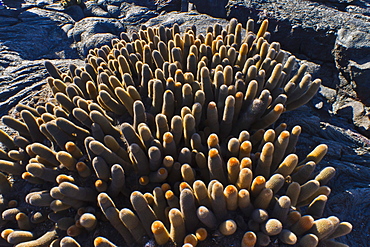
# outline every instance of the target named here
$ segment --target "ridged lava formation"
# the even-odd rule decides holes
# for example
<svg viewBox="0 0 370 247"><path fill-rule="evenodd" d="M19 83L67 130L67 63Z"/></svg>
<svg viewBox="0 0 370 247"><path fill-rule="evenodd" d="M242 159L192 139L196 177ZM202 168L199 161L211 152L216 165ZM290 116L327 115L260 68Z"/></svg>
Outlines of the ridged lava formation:
<svg viewBox="0 0 370 247"><path fill-rule="evenodd" d="M312 80L305 65L295 68L295 58L280 49L279 42L268 43L267 20L263 21L257 34L253 34L254 22L249 19L244 39L242 25L233 18L224 30L218 23L208 28L206 34L198 34L194 26L181 34L178 24L169 29L162 26L156 28L144 27L130 37L123 32L120 39L112 39L112 45L90 50L85 67L79 68L72 64L64 74L48 61L45 65L51 77L47 79L54 96L47 103L32 107L18 104L19 120L5 115L2 122L19 133L13 137L0 131L0 140L5 147L0 153L0 179L2 223L4 229L0 235L14 246L80 246L79 241L85 246L123 246L141 246L152 238L159 244L173 243L179 246L195 246L213 235L229 236L239 232L241 246L266 246L275 241L289 245L315 246L319 243L338 244L333 239L351 232L352 225L333 216L321 218L330 190L326 185L335 174L335 169L329 166L316 174L315 168L327 151L327 145L319 145L302 161L293 153L302 128L295 126L289 131L285 123L274 127L275 122L285 110L292 110L309 101L320 87L320 79ZM11 177L17 182L30 183L33 187L23 201L9 201L14 186ZM110 231L118 231L119 235L109 241ZM40 235L41 226L50 226L50 230Z"/></svg>

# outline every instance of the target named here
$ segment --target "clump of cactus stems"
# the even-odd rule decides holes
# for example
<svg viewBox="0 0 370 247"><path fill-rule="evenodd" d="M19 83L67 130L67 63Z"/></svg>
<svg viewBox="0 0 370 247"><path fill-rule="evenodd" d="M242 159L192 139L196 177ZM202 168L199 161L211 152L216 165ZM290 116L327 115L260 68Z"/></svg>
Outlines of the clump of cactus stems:
<svg viewBox="0 0 370 247"><path fill-rule="evenodd" d="M315 168L327 152L327 145L319 145L301 161L294 152L301 130L298 125L289 130L285 123L274 127L276 121L285 110L292 110L309 101L317 91L320 84L320 79L312 80L304 64L299 67L296 74L292 75L295 59L280 48L279 42L268 43L267 20L263 21L256 35L253 20L247 21L246 36L242 37L242 25L233 18L225 29L218 24L208 28L206 34L198 34L195 26L180 33L179 26L154 28L144 27L130 37L124 32L109 45L90 50L85 67L79 68L72 64L64 74L50 62L44 62L51 77L47 79L54 96L50 101L35 108L20 104L15 108L20 114L20 120L4 115L2 122L19 133L14 138L1 131L0 140L5 147L0 153L0 179L2 223L4 227L1 236L14 246L81 246L78 242L90 235L97 236L89 246L116 246L125 242L124 246L142 245L152 238L160 245L172 242L178 246L202 246L202 241L214 236L227 236L241 232L240 246L268 246L271 242L312 247L322 243L346 246L333 240L350 232L352 225L333 216L322 218L323 211L330 192L327 182L335 175L335 169L329 166L316 173ZM6 200L13 186L8 177L25 180L35 186L24 199L32 209L18 207L16 202ZM100 234L99 227L107 220L121 238L117 243ZM41 223L54 226L42 235L32 230Z"/></svg>

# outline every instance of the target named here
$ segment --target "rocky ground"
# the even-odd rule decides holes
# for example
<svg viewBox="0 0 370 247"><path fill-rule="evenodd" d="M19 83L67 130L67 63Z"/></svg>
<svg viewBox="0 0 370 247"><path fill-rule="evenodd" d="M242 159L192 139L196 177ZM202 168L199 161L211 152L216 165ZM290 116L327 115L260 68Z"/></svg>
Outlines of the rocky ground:
<svg viewBox="0 0 370 247"><path fill-rule="evenodd" d="M199 31L205 31L206 27L217 22L224 24L230 19L234 17L244 24L250 18L257 20L269 19L270 23L271 40L280 42L283 49L287 50L309 66L309 72L316 78L322 78L323 84L317 96L307 105L283 115L279 121L285 122L290 126L301 125L303 130L297 150L301 157L318 144L323 143L329 145L329 152L320 167L329 165L336 168L337 174L330 184L332 191L325 214L338 216L342 220L353 223L353 232L339 240L351 246L367 246L370 241L370 224L368 220L370 203L370 65L370 0L330 0L326 1L284 0L245 1L229 0L193 0L188 2L179 0L101 0L85 1L80 5L73 5L65 8L61 6L60 1L50 0L2 0L9 8L0 10L0 116L14 112L13 107L18 103L33 104L47 99L49 93L45 86L46 71L43 66L44 60L50 60L63 71L71 63L82 65L89 49L107 44L123 31L132 32L142 25L153 26L161 24L169 27L178 22L182 30L194 23Z"/></svg>

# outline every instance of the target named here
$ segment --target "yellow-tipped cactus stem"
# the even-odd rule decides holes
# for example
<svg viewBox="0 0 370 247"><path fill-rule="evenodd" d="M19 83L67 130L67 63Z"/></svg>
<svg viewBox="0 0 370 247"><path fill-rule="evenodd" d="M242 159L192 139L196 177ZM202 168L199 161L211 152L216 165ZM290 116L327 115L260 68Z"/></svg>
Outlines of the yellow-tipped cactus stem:
<svg viewBox="0 0 370 247"><path fill-rule="evenodd" d="M30 134L26 124L23 122L12 117L8 116L4 116L3 118L2 116L2 122L9 127L17 131L18 131L19 134L25 137L30 138Z"/></svg>
<svg viewBox="0 0 370 247"><path fill-rule="evenodd" d="M60 246L67 247L71 246L75 247L79 247L81 246L73 237L65 236L67 237L63 237L60 241Z"/></svg>
<svg viewBox="0 0 370 247"><path fill-rule="evenodd" d="M253 176L251 169L247 168L242 168L239 173L239 175L237 179L235 184L238 189L247 189L249 192L251 189L251 187Z"/></svg>
<svg viewBox="0 0 370 247"><path fill-rule="evenodd" d="M75 143L71 142L67 142L65 146L66 151L72 155L75 159L78 159L82 157L83 155L82 151L80 149Z"/></svg>
<svg viewBox="0 0 370 247"><path fill-rule="evenodd" d="M252 149L252 145L250 141L246 140L242 142L240 146L239 157L239 159L241 159L245 157L250 157L250 156Z"/></svg>
<svg viewBox="0 0 370 247"><path fill-rule="evenodd" d="M26 166L26 168L27 172L31 173L34 176L41 179L46 180L44 181L54 182L56 181L56 177L60 174L60 171L54 168L48 168L43 165L44 164L38 163L31 163Z"/></svg>
<svg viewBox="0 0 370 247"><path fill-rule="evenodd" d="M199 180L198 180L193 183L193 185L194 195L197 200L198 204L202 206L205 206L209 208L211 207L211 202L207 188L203 181Z"/></svg>
<svg viewBox="0 0 370 247"><path fill-rule="evenodd" d="M184 240L186 232L185 225L184 217L180 210L176 209L178 208L173 208L168 212L168 216L170 225L170 237L173 242L178 245L182 244Z"/></svg>
<svg viewBox="0 0 370 247"><path fill-rule="evenodd" d="M206 240L207 236L208 238L208 233L206 229L202 227L200 228L198 228L195 232L195 234L197 238L199 241L203 241Z"/></svg>
<svg viewBox="0 0 370 247"><path fill-rule="evenodd" d="M240 170L240 164L239 159L233 157L229 159L227 163L228 179L229 182L233 184L235 184L238 178Z"/></svg>
<svg viewBox="0 0 370 247"><path fill-rule="evenodd" d="M223 222L219 225L219 230L224 236L228 236L231 235L235 233L237 229L237 225L235 221L231 220L227 220Z"/></svg>
<svg viewBox="0 0 370 247"><path fill-rule="evenodd" d="M270 188L273 192L275 194L282 188L285 183L285 177L280 174L275 174L270 177L270 178L266 183L266 188Z"/></svg>
<svg viewBox="0 0 370 247"><path fill-rule="evenodd" d="M326 218L322 218L322 219L315 220L312 227L309 231L318 237L319 240L324 238L329 235L334 231L334 225L332 221Z"/></svg>
<svg viewBox="0 0 370 247"><path fill-rule="evenodd" d="M59 184L59 189L62 194L69 197L74 198L85 201L95 201L95 199L96 193L90 188L83 187L79 187L76 185L72 183L68 182L61 182L63 183Z"/></svg>
<svg viewBox="0 0 370 247"><path fill-rule="evenodd" d="M135 242L139 243L142 242L143 237L146 235L145 229L143 228L142 224L139 219L130 209L126 208L125 208L121 210L120 209L119 215L120 219L122 222L127 228L131 233L135 240Z"/></svg>
<svg viewBox="0 0 370 247"><path fill-rule="evenodd" d="M248 215L252 212L253 208L253 206L251 202L250 195L248 191L249 190L244 189L240 189L238 193L238 206L240 210L241 210L244 215Z"/></svg>
<svg viewBox="0 0 370 247"><path fill-rule="evenodd" d="M256 168L255 175L261 175L265 177L265 178L269 177L270 173L270 168L272 160L273 153L274 151L274 147L272 143L268 142L263 146L261 154Z"/></svg>
<svg viewBox="0 0 370 247"><path fill-rule="evenodd" d="M100 156L110 165L117 163L121 165L126 169L128 170L132 169L132 165L122 159L117 155L109 149L103 144L101 142L97 141L94 140L89 143L89 148L95 155L99 155Z"/></svg>
<svg viewBox="0 0 370 247"><path fill-rule="evenodd" d="M34 247L41 246L45 245L46 246L52 242L58 236L56 230L54 229L49 231L48 231L44 234L38 238L34 240L22 242L14 246L19 247Z"/></svg>
<svg viewBox="0 0 370 247"><path fill-rule="evenodd" d="M273 197L273 191L269 188L265 188L261 190L261 191L255 199L254 204L253 204L255 208L259 208L266 209L269 205Z"/></svg>
<svg viewBox="0 0 370 247"><path fill-rule="evenodd" d="M83 227L88 231L91 231L95 229L97 225L97 221L96 216L90 213L84 213L84 214L80 216L79 220L79 224Z"/></svg>
<svg viewBox="0 0 370 247"><path fill-rule="evenodd" d="M335 168L331 167L325 167L324 169L320 171L320 172L315 178L320 184L321 186L326 185L329 181L331 179L335 176L336 170L335 172Z"/></svg>
<svg viewBox="0 0 370 247"><path fill-rule="evenodd" d="M30 220L27 214L21 212L17 214L15 220L16 218L17 224L19 229L24 230L30 230L32 229Z"/></svg>
<svg viewBox="0 0 370 247"><path fill-rule="evenodd" d="M8 243L15 245L20 243L29 241L34 239L35 237L33 233L28 231L14 230L16 231L12 231L9 235L7 235L6 239Z"/></svg>
<svg viewBox="0 0 370 247"><path fill-rule="evenodd" d="M273 211L271 215L275 218L282 222L283 224L286 222L288 215L289 210L291 206L291 201L289 197L287 196L281 196L277 201L274 207Z"/></svg>
<svg viewBox="0 0 370 247"><path fill-rule="evenodd" d="M198 242L198 239L196 235L194 234L189 234L185 236L184 241L184 245L187 244L189 244L194 247L197 246Z"/></svg>
<svg viewBox="0 0 370 247"><path fill-rule="evenodd" d="M223 220L227 218L227 208L226 199L224 193L223 194L224 189L223 185L220 182L216 181L214 183L210 183L209 187L210 193L211 205L217 219L219 220Z"/></svg>
<svg viewBox="0 0 370 247"><path fill-rule="evenodd" d="M45 139L43 134L41 133L39 129L39 125L36 121L36 120L35 116L29 111L27 110L23 110L19 113L21 113L21 116L25 123L33 141L36 142L41 142Z"/></svg>
<svg viewBox="0 0 370 247"><path fill-rule="evenodd" d="M153 195L154 199L152 207L154 211L157 218L158 219L167 224L168 222L165 211L166 207L167 207L164 192L161 187L155 187L153 190Z"/></svg>
<svg viewBox="0 0 370 247"><path fill-rule="evenodd" d="M66 204L60 200L53 200L50 204L50 208L55 212L59 212L70 209L71 207L70 205Z"/></svg>
<svg viewBox="0 0 370 247"><path fill-rule="evenodd" d="M76 165L76 169L79 175L80 176L84 178L89 177L91 174L91 169L83 162L77 162Z"/></svg>
<svg viewBox="0 0 370 247"><path fill-rule="evenodd" d="M316 247L318 245L319 241L318 237L316 235L312 234L305 234L298 242L298 246L301 247Z"/></svg>
<svg viewBox="0 0 370 247"><path fill-rule="evenodd" d="M269 219L268 221L264 223L261 227L262 232L269 236L271 236L278 235L282 230L282 224L279 220L275 219Z"/></svg>
<svg viewBox="0 0 370 247"><path fill-rule="evenodd" d="M83 202L82 200L77 199L69 197L61 193L59 187L53 187L50 191L50 196L57 200L54 201L60 201L57 203L65 206L63 207L69 206L73 206L74 208L78 208L82 206ZM53 202L56 203L58 202Z"/></svg>
<svg viewBox="0 0 370 247"><path fill-rule="evenodd" d="M194 230L197 225L199 221L196 215L196 212L195 197L193 193L190 189L186 188L181 191L180 196L180 207L182 214L183 214L186 228L187 231L191 231Z"/></svg>
<svg viewBox="0 0 370 247"><path fill-rule="evenodd" d="M319 188L319 182L318 182L315 180L311 180L305 183L306 184L301 185L300 193L297 201L300 202L306 199L316 192Z"/></svg>
<svg viewBox="0 0 370 247"><path fill-rule="evenodd" d="M200 206L197 210L197 216L200 221L206 226L211 229L215 229L217 226L217 220L213 212L208 209L208 208L204 206Z"/></svg>
<svg viewBox="0 0 370 247"><path fill-rule="evenodd" d="M236 210L238 206L238 189L233 185L229 185L225 187L224 191L225 201L226 199L227 210L232 211Z"/></svg>
<svg viewBox="0 0 370 247"><path fill-rule="evenodd" d="M16 149L16 146L13 140L7 133L2 130L0 130L0 142L5 145L8 149Z"/></svg>
<svg viewBox="0 0 370 247"><path fill-rule="evenodd" d="M266 185L266 181L265 177L261 176L256 176L252 182L251 187L251 191L250 189L251 194L253 197L257 197L260 193L265 187Z"/></svg>
<svg viewBox="0 0 370 247"><path fill-rule="evenodd" d="M208 159L208 168L210 172L210 179L216 179L220 181L221 181L222 184L226 184L226 177L223 169L223 163L220 155L218 150L215 148L211 148L213 149L209 150Z"/></svg>
<svg viewBox="0 0 370 247"><path fill-rule="evenodd" d="M322 216L326 203L328 199L327 196L323 195L319 195L321 196L316 197L311 203L308 207L307 209L307 213L311 215L315 218L319 218Z"/></svg>
<svg viewBox="0 0 370 247"><path fill-rule="evenodd" d="M286 229L284 229L280 232L279 237L279 239L282 243L290 245L292 245L296 244L297 240L297 236L292 232Z"/></svg>
<svg viewBox="0 0 370 247"><path fill-rule="evenodd" d="M301 162L301 164L304 163L311 161L315 162L317 165L325 155L326 154L328 150L328 146L324 144L321 144L317 146L312 152L307 155L305 159Z"/></svg>
<svg viewBox="0 0 370 247"><path fill-rule="evenodd" d="M44 191L32 192L28 194L27 195L25 199L26 202L34 206L48 206L53 200L53 199L50 195L49 191L45 190Z"/></svg>
<svg viewBox="0 0 370 247"><path fill-rule="evenodd" d="M254 247L257 241L257 237L255 233L253 231L250 231L246 232L243 236L241 244L242 247Z"/></svg>
<svg viewBox="0 0 370 247"><path fill-rule="evenodd" d="M347 222L341 222L336 228L333 233L328 236L327 235L327 239L333 239L338 237L343 236L350 233L351 232L353 227L351 223Z"/></svg>
<svg viewBox="0 0 370 247"><path fill-rule="evenodd" d="M304 215L306 216L303 216L296 222L291 226L290 230L298 236L303 234L307 232L307 231L311 229L314 223L314 219L313 217L309 215Z"/></svg>
<svg viewBox="0 0 370 247"><path fill-rule="evenodd" d="M59 164L58 160L56 158L56 152L55 152L46 146L40 143L33 143L30 147L31 151L35 154L38 155L48 162L48 164L56 166L60 165Z"/></svg>
<svg viewBox="0 0 370 247"><path fill-rule="evenodd" d="M118 164L116 164L111 167L110 178L111 176L111 182L109 186L107 191L109 195L113 196L111 197L117 196L120 192L124 192L126 191L125 182L125 176L123 168Z"/></svg>
<svg viewBox="0 0 370 247"><path fill-rule="evenodd" d="M69 170L73 170L72 171L76 169L75 166L77 162L75 158L69 153L64 151L59 151L56 155L56 159L65 167Z"/></svg>
<svg viewBox="0 0 370 247"><path fill-rule="evenodd" d="M131 203L138 215L140 219L147 234L150 235L152 234L151 227L152 223L157 219L153 210L149 205L147 200L145 198L140 192L136 191L135 191L131 193L130 199Z"/></svg>
<svg viewBox="0 0 370 247"><path fill-rule="evenodd" d="M177 196L175 195L173 191L169 190L168 189L165 193L165 197L167 201L168 206L171 208L179 208L179 200Z"/></svg>
<svg viewBox="0 0 370 247"><path fill-rule="evenodd" d="M104 193L100 193L98 196L98 203L101 209L105 216L110 222L113 226L120 234L123 238L127 244L132 244L134 241L133 237L129 231L126 227L121 221L119 217L119 211L115 206L111 199L108 195Z"/></svg>
<svg viewBox="0 0 370 247"><path fill-rule="evenodd" d="M118 246L114 244L107 239L103 237L96 237L94 240L94 247L116 247Z"/></svg>
<svg viewBox="0 0 370 247"><path fill-rule="evenodd" d="M298 162L298 156L294 154L291 154L285 157L285 158L277 168L278 169L274 172L282 175L285 177L286 177L291 174L294 170Z"/></svg>
<svg viewBox="0 0 370 247"><path fill-rule="evenodd" d="M298 167L297 166L294 172L293 170L293 174L291 176L293 181L297 182L300 184L304 184L310 177L316 166L316 163L312 161L310 161L305 164Z"/></svg>
<svg viewBox="0 0 370 247"><path fill-rule="evenodd" d="M165 244L170 240L170 236L166 228L162 222L157 220L158 221L154 221L151 226L151 230L154 236L155 240L158 245L162 245Z"/></svg>

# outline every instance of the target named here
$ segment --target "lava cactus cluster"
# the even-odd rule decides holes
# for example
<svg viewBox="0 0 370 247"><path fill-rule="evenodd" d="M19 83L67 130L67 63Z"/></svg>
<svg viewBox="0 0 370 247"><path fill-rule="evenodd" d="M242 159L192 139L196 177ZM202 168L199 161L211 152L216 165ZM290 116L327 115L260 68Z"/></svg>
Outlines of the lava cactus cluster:
<svg viewBox="0 0 370 247"><path fill-rule="evenodd" d="M319 244L346 246L333 240L350 232L351 223L342 222L335 216L321 217L331 189L326 184L335 174L335 168L327 167L320 171L314 169L327 152L327 145L319 145L301 161L294 152L301 128L297 126L275 125L276 121L284 111L294 109L308 102L319 89L320 79L312 80L305 65L297 66L295 57L280 49L280 43L269 43L268 20L263 21L256 35L253 20L248 21L245 29L233 18L225 28L218 24L208 28L204 34L198 34L194 26L181 33L178 24L171 27L144 27L131 35L124 33L108 45L90 50L84 68L72 65L63 73L50 62L44 62L50 76L47 80L54 95L47 102L33 107L20 104L16 107L20 117L3 116L2 122L17 133L11 136L1 130L0 139L5 148L0 151L0 204L2 232L1 237L13 246L142 246L155 241L158 245L195 246L208 246L212 239L233 235L226 240L241 246L267 246L271 243L312 247ZM13 200L18 183L28 190L24 198Z"/></svg>

